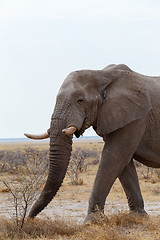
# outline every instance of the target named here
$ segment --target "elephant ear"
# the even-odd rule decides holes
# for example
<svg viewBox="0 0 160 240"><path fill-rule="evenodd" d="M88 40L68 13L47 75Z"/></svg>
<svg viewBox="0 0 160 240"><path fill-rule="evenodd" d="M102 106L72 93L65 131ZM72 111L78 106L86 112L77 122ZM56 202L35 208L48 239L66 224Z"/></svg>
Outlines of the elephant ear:
<svg viewBox="0 0 160 240"><path fill-rule="evenodd" d="M133 121L141 118L145 116L151 109L151 105L148 91L145 86L145 82L140 77L134 76L134 74L128 72L125 74L121 74L121 77L119 77L108 85L105 89L105 93L103 93L104 98L98 115L96 131L100 136L110 133L118 129L123 127L127 124Z"/></svg>

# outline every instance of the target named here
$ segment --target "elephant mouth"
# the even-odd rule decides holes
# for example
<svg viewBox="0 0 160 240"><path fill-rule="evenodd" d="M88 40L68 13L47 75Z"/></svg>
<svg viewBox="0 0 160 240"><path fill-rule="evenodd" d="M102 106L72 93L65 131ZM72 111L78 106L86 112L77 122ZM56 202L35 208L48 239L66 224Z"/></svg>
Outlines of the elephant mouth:
<svg viewBox="0 0 160 240"><path fill-rule="evenodd" d="M80 129L81 130L76 130L74 134L78 139L84 132L85 131L83 131Z"/></svg>
<svg viewBox="0 0 160 240"><path fill-rule="evenodd" d="M77 138L81 137L79 136L82 135L85 130L82 128L79 130L75 127L73 126L66 128L61 131L64 133L64 134L69 136L74 134Z"/></svg>
<svg viewBox="0 0 160 240"><path fill-rule="evenodd" d="M77 124L71 124L66 128L62 130L62 134L63 133L69 136L69 135L73 135L73 134L78 138L84 133L86 129L90 127L90 124L88 120L86 119L85 119L81 127L81 128L76 127L76 125L79 125Z"/></svg>
<svg viewBox="0 0 160 240"><path fill-rule="evenodd" d="M77 138L79 138L82 134L83 136L83 132L84 133L86 129L90 127L90 125L87 120L88 119L85 119L83 124L81 128L80 129L80 130L77 129L74 133Z"/></svg>

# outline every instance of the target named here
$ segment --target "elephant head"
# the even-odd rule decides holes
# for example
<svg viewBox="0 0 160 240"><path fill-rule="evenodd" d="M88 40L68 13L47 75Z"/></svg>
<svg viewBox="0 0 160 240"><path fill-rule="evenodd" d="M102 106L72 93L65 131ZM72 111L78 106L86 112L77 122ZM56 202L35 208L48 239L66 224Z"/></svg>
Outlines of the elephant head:
<svg viewBox="0 0 160 240"><path fill-rule="evenodd" d="M111 65L103 70L85 70L72 72L64 81L57 96L55 108L51 120L50 127L47 134L35 137L41 139L48 136L50 137L49 174L43 190L40 196L33 206L28 217L34 218L40 211L42 211L53 198L57 192L61 185L65 176L71 153L72 147L72 138L74 133L77 138L89 127L92 126L99 136L103 136L120 128L132 121L133 121L147 114L150 108L148 93L144 85L143 81L140 81L134 72L124 65ZM31 134L26 136L34 138Z"/></svg>

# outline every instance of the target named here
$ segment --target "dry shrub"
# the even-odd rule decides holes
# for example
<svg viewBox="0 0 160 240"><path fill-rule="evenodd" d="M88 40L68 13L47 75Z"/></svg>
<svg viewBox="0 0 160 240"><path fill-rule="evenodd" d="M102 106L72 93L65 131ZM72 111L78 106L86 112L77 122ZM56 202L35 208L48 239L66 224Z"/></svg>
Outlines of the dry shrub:
<svg viewBox="0 0 160 240"><path fill-rule="evenodd" d="M47 154L46 152L40 152L32 148L28 148L23 151L9 152L5 152L5 155L1 154L2 160L7 159L10 163L10 168L14 166L18 170L20 174L13 174L4 179L0 179L0 182L2 182L6 188L2 190L3 193L8 191L10 195L8 199L14 208L14 213L16 224L22 227L23 227L24 221L26 217L27 212L35 199L36 199L39 192L43 186L46 180L47 171L46 171L48 167Z"/></svg>
<svg viewBox="0 0 160 240"><path fill-rule="evenodd" d="M66 235L68 236L73 234L79 230L80 230L80 226L79 226L74 222L62 220L61 218L55 216L56 220L52 220L49 218L43 220L41 219L29 220L25 226L23 230L24 231L28 234L29 232L29 235L31 231L30 231L32 228L32 233L33 235L33 232L35 237L40 236L52 237L54 235ZM37 234L38 232L38 236Z"/></svg>
<svg viewBox="0 0 160 240"><path fill-rule="evenodd" d="M141 173L144 179L151 179L153 175L153 168L149 167L143 166L143 169L142 167Z"/></svg>
<svg viewBox="0 0 160 240"><path fill-rule="evenodd" d="M142 215L135 214L131 215L133 214L123 213L118 213L120 214L111 215L109 221L111 223L117 226L126 227L136 227L136 225L142 224L143 221L145 217L140 216Z"/></svg>
<svg viewBox="0 0 160 240"><path fill-rule="evenodd" d="M158 169L146 166L140 163L135 160L134 159L134 163L137 169L138 174L140 178L144 179L145 181L150 182L153 184L159 182L160 182L160 169Z"/></svg>
<svg viewBox="0 0 160 240"><path fill-rule="evenodd" d="M4 218L2 219L1 217L0 222L0 239L33 239L40 238L45 239L43 238L55 239L59 239L60 236L70 236L74 234L79 230L80 230L80 226L79 226L73 222L72 223L70 222L64 221L58 218L54 221L48 218L43 220L37 218L33 220L26 220L24 224L23 230L18 226L17 226L13 220L9 220Z"/></svg>
<svg viewBox="0 0 160 240"><path fill-rule="evenodd" d="M154 171L157 177L158 181L160 181L160 169L154 169Z"/></svg>
<svg viewBox="0 0 160 240"><path fill-rule="evenodd" d="M22 230L15 225L14 221L5 219L0 219L0 239L37 239L61 239L84 240L132 240L142 240L159 239L160 230L159 225L160 217L155 216L143 218L137 215L129 215L125 213L121 213L113 215L109 215L107 219L97 222L99 223L93 224L89 223L84 225L78 225L74 222L60 219L56 216L54 221L48 218L43 220L38 218L31 220L25 221L24 226Z"/></svg>
<svg viewBox="0 0 160 240"><path fill-rule="evenodd" d="M156 239L158 240L160 232L159 227L159 223L160 217L145 217L145 218L138 215L130 215L126 213L121 213L117 214L108 216L108 219L102 220L95 224L88 224L82 228L81 232L76 233L71 239L80 240L78 239L85 240L83 239L107 240L139 240L143 239L144 240Z"/></svg>
<svg viewBox="0 0 160 240"><path fill-rule="evenodd" d="M110 228L103 224L104 225L89 224L91 225L85 226L84 225L81 231L74 234L70 239L75 240L107 240L118 240L120 239L118 234L115 232L114 232L112 228Z"/></svg>
<svg viewBox="0 0 160 240"><path fill-rule="evenodd" d="M0 151L0 172L7 172L11 174L17 174L20 172L21 172L25 173L26 169L26 166L29 165L29 162L34 162L34 164L38 166L39 164L43 165L43 168L46 169L48 168L48 161L46 160L48 157L48 151L39 151L35 149L31 148L27 148L23 150L11 151Z"/></svg>
<svg viewBox="0 0 160 240"><path fill-rule="evenodd" d="M80 173L88 171L87 170L87 166L95 164L94 165L99 163L100 155L101 154L97 151L90 150L86 149L78 148L77 149L73 151L71 157L67 172L68 175L71 180L71 184L76 185L82 185L83 183L83 179L80 178Z"/></svg>

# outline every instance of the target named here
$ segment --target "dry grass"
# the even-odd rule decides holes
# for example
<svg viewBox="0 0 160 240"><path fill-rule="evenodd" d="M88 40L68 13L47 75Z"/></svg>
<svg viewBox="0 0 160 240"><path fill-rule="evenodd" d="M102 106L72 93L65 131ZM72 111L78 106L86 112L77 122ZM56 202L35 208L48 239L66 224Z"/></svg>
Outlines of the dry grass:
<svg viewBox="0 0 160 240"><path fill-rule="evenodd" d="M14 220L9 220L4 218L0 220L0 239L29 239L42 238L42 239L46 238L57 239L57 236L62 236L66 235L69 236L73 234L77 231L78 231L78 226L73 223L71 223L67 221L66 222L57 218L57 220L53 221L49 219L42 220L40 219L30 220L25 222L23 229L21 229L15 224Z"/></svg>
<svg viewBox="0 0 160 240"><path fill-rule="evenodd" d="M20 149L21 150L31 147L32 148L34 148L38 150L47 150L49 147L49 142L47 141L41 141L35 142L37 141L21 142L15 142L17 141L10 143L12 142L1 143L0 146L0 151L4 150L11 151L15 151Z"/></svg>
<svg viewBox="0 0 160 240"><path fill-rule="evenodd" d="M26 148L30 148L28 147L34 148L38 150L45 150L49 149L49 141L36 141L32 140L34 141L22 142L15 142L17 141L10 143L12 142L6 142L0 144L0 151L3 150L15 150L15 151L20 149L21 150L25 149ZM101 150L103 146L103 142L101 141L77 141L79 142L74 142L73 146L73 150L80 147L80 148L92 150Z"/></svg>
<svg viewBox="0 0 160 240"><path fill-rule="evenodd" d="M57 217L55 221L48 219L43 220L38 218L30 221L26 221L23 230L18 228L13 221L5 219L0 219L0 239L37 239L60 239L90 240L130 240L134 239L139 240L143 239L144 240L158 240L160 235L160 229L159 227L160 217L141 218L140 216L131 216L125 213L120 213L116 215L110 215L107 220L100 221L96 224L92 224L78 225L74 222L67 220L62 220Z"/></svg>

